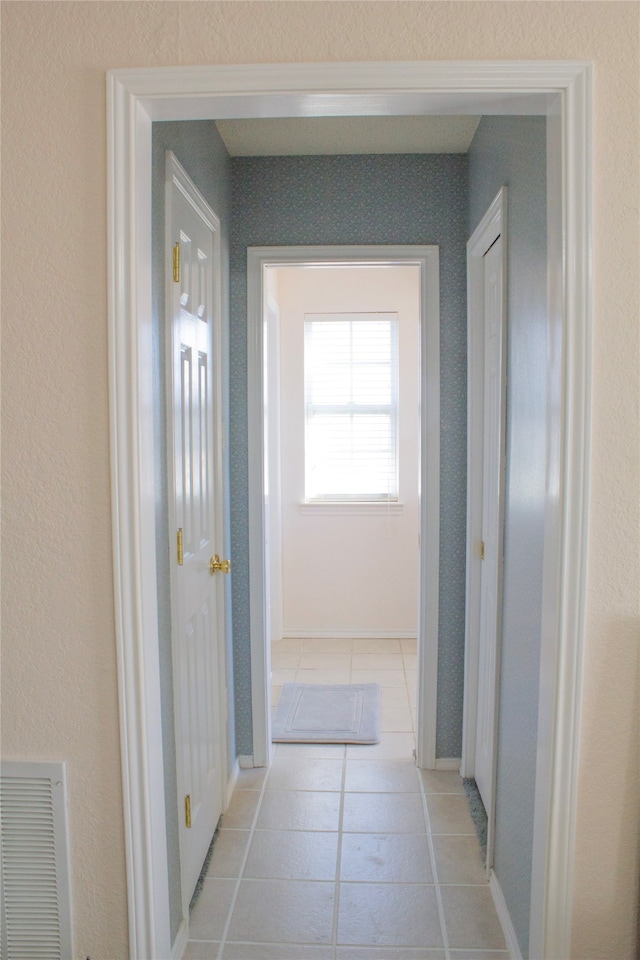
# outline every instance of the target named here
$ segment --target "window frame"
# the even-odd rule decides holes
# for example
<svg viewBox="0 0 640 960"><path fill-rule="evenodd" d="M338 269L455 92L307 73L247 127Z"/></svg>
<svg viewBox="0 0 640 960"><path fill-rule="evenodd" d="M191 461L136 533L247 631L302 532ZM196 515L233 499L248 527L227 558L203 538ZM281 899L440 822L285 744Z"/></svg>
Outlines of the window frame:
<svg viewBox="0 0 640 960"><path fill-rule="evenodd" d="M351 311L309 312L304 314L304 357L303 361L304 401L304 507L328 507L370 506L377 510L381 506L395 506L399 504L400 487L399 440L400 397L399 351L400 330L398 311ZM352 492L310 493L309 470L310 448L310 409L321 417L323 406L327 415L344 415L353 418L381 415L389 417L389 454L386 461L392 460L387 476L387 492L369 493L361 491ZM350 384L352 396L349 401L322 403L308 398L312 387L309 365L310 358L309 349L313 337L308 333L314 324L348 324L350 328ZM388 363L384 364L389 373L388 379L390 398L388 402L359 404L353 399L354 371L359 365L364 366L365 361L353 357L353 325L362 322L370 322L375 320L389 325L389 342ZM354 437L350 427L345 429L345 436ZM384 477L384 470L379 470L380 477Z"/></svg>

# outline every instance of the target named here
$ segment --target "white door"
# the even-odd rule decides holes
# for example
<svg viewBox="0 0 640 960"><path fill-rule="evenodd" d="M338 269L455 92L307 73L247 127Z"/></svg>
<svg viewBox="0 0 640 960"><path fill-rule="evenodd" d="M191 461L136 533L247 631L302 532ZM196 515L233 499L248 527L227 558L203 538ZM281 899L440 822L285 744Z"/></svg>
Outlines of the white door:
<svg viewBox="0 0 640 960"><path fill-rule="evenodd" d="M188 906L223 807L226 700L224 677L224 572L229 572L224 559L215 570L215 555L224 555L221 495L220 340L220 313L219 222L172 154L167 154L167 315L169 330L168 377L169 477L174 479L169 495L169 513L173 531L172 598L175 718L183 905Z"/></svg>
<svg viewBox="0 0 640 960"><path fill-rule="evenodd" d="M483 256L484 287L483 444L482 469L482 531L480 589L478 699L476 736L475 777L488 817L489 831L487 857L490 866L494 813L495 760L501 593L502 531L503 419L503 238L499 236Z"/></svg>

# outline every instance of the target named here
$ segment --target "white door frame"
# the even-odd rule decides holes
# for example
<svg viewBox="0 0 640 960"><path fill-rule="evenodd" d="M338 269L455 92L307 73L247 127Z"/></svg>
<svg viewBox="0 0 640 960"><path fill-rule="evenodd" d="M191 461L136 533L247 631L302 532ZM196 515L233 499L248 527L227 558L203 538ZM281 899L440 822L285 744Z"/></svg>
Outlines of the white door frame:
<svg viewBox="0 0 640 960"><path fill-rule="evenodd" d="M278 304L268 290L264 302L267 357L267 391L264 399L268 407L268 417L264 417L268 433L267 444L268 470L268 510L265 503L269 541L268 582L268 598L269 602L268 619L270 636L282 637L283 629L282 539L281 467L280 363L280 313Z"/></svg>
<svg viewBox="0 0 640 960"><path fill-rule="evenodd" d="M419 767L435 767L436 736L439 572L440 389L439 249L433 245L329 246L253 247L247 253L249 476L251 674L252 680L253 766L268 766L271 750L271 719L269 689L269 647L266 544L270 539L265 511L264 460L266 454L264 360L264 267L268 264L281 266L308 263L370 263L420 266L420 449L431 451L429 457L420 456L420 540L430 548L420 550L420 593L418 635L418 711L416 759ZM275 372L274 365L270 364L267 378Z"/></svg>
<svg viewBox="0 0 640 960"><path fill-rule="evenodd" d="M536 782L531 940L534 956L568 956L570 944L583 639L589 463L591 327L591 165L592 65L585 61L435 61L144 68L109 71L107 76L109 361L115 606L130 948L132 960L170 955L162 744L150 731L160 729L161 708L158 664L152 432L151 319L151 134L152 121L258 116L445 114L543 114L547 115L549 331L549 472L547 486L539 724L539 759Z"/></svg>
<svg viewBox="0 0 640 960"><path fill-rule="evenodd" d="M463 735L461 776L473 778L475 771L481 620L481 598L482 556L478 547L482 538L483 508L484 411L485 381L484 367L485 299L484 256L500 236L503 244L503 322L502 341L503 359L506 354L506 337L504 310L506 298L507 222L506 218L507 188L502 186L467 243L467 516L466 541L465 675L463 707ZM488 813L486 862L489 869L493 864L495 810L494 801L496 780L494 771ZM504 369L501 390L501 421L504 417ZM501 501L496 510L496 515L503 519L504 505ZM496 489L495 494L502 502L504 492L501 484L499 495ZM497 592L498 603L502 601L501 584ZM497 723L495 723L494 754L497 743ZM501 566L498 576L501 583Z"/></svg>

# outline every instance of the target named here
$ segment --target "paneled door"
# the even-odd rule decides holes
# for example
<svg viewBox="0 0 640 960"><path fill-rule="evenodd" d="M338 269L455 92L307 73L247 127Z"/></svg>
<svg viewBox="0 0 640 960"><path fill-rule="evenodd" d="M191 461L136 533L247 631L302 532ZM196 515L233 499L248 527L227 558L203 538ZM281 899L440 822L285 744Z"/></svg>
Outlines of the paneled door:
<svg viewBox="0 0 640 960"><path fill-rule="evenodd" d="M482 526L480 592L478 688L475 766L475 779L488 816L489 831L487 859L491 867L494 814L495 765L497 723L499 644L501 621L502 516L503 438L503 314L504 310L503 257L503 238L499 235L483 256L484 282L483 450L482 463Z"/></svg>
<svg viewBox="0 0 640 960"><path fill-rule="evenodd" d="M167 383L170 546L173 553L171 567L174 698L183 908L186 912L224 804L226 716L224 610L224 574L230 572L223 545L220 360L221 324L219 221L171 152L167 154L166 172L167 324L168 328Z"/></svg>

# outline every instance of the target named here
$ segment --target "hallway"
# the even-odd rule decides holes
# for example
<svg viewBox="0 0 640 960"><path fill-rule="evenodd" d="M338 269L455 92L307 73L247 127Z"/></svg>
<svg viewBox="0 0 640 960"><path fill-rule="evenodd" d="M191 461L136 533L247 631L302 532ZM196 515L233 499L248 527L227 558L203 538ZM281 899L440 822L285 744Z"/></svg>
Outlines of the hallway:
<svg viewBox="0 0 640 960"><path fill-rule="evenodd" d="M200 894L193 908L185 960L455 960L507 960L508 955L481 862L479 847L460 777L453 771L418 771L413 761L416 671L415 640L283 640L273 646L274 702L282 683L292 679L309 682L380 682L382 690L382 732L380 744L370 746L276 745L271 768L241 771L228 812L224 815Z"/></svg>

